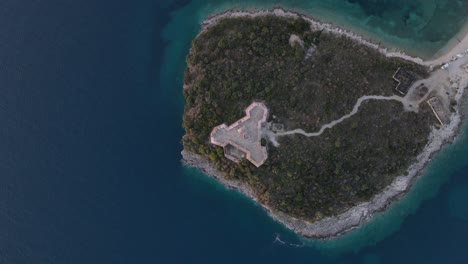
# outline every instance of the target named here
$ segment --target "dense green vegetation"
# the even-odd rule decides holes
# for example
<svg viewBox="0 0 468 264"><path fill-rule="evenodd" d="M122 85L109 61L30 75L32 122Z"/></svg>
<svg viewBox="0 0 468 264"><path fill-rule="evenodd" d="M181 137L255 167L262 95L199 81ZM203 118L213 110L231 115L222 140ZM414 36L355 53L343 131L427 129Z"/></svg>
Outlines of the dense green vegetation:
<svg viewBox="0 0 468 264"><path fill-rule="evenodd" d="M223 123L232 123L244 115L244 109L253 101L263 101L270 110L270 121L283 124L286 129L302 128L307 131L316 131L323 125L350 112L359 97L366 95L391 95L395 93L392 76L399 66L409 70L421 78L427 75L426 69L413 63L394 58L387 58L373 50L348 39L323 32L320 36L317 50L308 61L304 61L305 51L299 45L291 46L288 41L291 34L296 34L304 40L307 49L320 32L312 32L306 20L268 16L255 18L235 18L225 19L198 36L194 41L187 61L184 84L184 94L186 101L183 124L186 134L183 139L184 148L207 158L227 177L243 181L254 189L260 201L277 210L309 220L315 220L325 216L337 214L362 201L367 200L387 186L397 176L403 174L426 144L430 129L435 120L426 104L422 104L419 113L405 112L398 101L369 101L363 104L357 114L317 137L307 138L301 135L279 137L280 147L275 147L268 143L269 158L259 169L247 161L237 164L225 158L222 148L209 144L209 135L213 127Z"/></svg>

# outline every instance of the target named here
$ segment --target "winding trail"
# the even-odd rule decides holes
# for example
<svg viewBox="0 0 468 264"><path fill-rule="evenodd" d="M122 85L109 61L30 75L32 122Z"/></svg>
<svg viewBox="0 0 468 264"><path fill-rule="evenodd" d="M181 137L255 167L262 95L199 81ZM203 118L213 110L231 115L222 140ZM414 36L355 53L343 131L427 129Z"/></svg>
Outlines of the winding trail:
<svg viewBox="0 0 468 264"><path fill-rule="evenodd" d="M324 129L329 129L351 117L357 113L362 103L368 100L388 100L386 101L393 100L400 101L407 110L409 102L404 98L396 95L392 96L365 95L359 98L353 109L350 113L345 115L340 118L322 126L318 132L314 132L308 133L301 129L296 129L282 132L274 133L270 131L266 131L266 133L271 142L276 146L279 146L279 144L276 140L276 137L295 134L301 134L307 137L314 137L319 136L326 130Z"/></svg>
<svg viewBox="0 0 468 264"><path fill-rule="evenodd" d="M369 42L354 34L338 28L334 28L330 25L317 23L316 21L310 20L309 22L317 29L322 29L346 36L370 47L377 49L388 57L397 57L405 59L421 65L428 66L432 69L436 68L431 74L429 78L416 81L410 88L407 94L403 97L395 95L391 96L365 95L359 98L353 109L349 114L345 115L340 118L322 126L317 132L307 132L300 128L288 131L276 132L271 131L269 126L265 127L262 132L270 141L274 146L278 147L277 137L295 134L300 134L309 137L314 137L319 136L327 129L331 128L356 114L363 102L369 100L395 100L402 103L405 111L409 111L418 112L420 104L427 100L431 96L435 96L439 97L447 108L451 103L449 97L456 99L461 96L464 89L451 89L452 83L458 83L457 87L465 87L468 82L468 76L464 71L465 64L468 67L468 35L465 35L461 41L447 52L437 58L430 61L424 61L419 58L415 58L399 52L392 52L385 49L381 49L378 45ZM422 97L411 98L418 93L416 88L422 85L426 86L429 90ZM290 40L290 44L298 43L304 48L304 42L296 35L291 35ZM292 13L286 13L282 10L275 9L275 15L289 16ZM449 64L448 68L440 70L440 66L445 63Z"/></svg>

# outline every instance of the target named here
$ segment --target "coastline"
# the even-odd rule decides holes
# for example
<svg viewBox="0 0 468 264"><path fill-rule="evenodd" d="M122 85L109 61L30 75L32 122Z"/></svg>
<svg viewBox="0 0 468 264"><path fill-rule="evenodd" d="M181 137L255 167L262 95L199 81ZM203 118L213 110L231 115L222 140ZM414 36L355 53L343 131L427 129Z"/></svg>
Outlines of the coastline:
<svg viewBox="0 0 468 264"><path fill-rule="evenodd" d="M225 18L246 17L254 17L272 15L289 18L302 18L310 23L313 30L320 30L324 29L324 31L339 35L345 36L361 44L379 51L381 53L388 57L397 57L423 65L427 65L422 58L408 55L402 51L397 50L393 48L388 48L381 44L376 44L370 39L357 34L349 30L338 27L329 23L322 22L315 18L293 11L287 11L280 7L276 7L270 10L269 9L256 11L250 11L231 9L225 11L221 13L211 15L208 18L201 22L201 30L197 36L203 33L211 26L217 23L221 19Z"/></svg>
<svg viewBox="0 0 468 264"><path fill-rule="evenodd" d="M373 197L371 201L359 204L349 209L345 212L339 215L332 217L327 217L316 222L310 222L287 215L281 212L274 211L266 205L259 202L250 187L239 181L226 179L221 172L215 169L208 160L197 154L184 150L181 152L182 156L182 163L186 166L195 168L201 171L205 174L215 179L222 184L228 189L234 189L242 193L253 200L258 204L263 207L272 218L297 234L309 239L319 239L330 240L338 237L360 227L371 221L376 214L383 213L394 202L410 191L411 187L423 174L424 170L431 160L444 145L451 143L455 140L461 127L462 115L452 115L452 121L450 125L436 131L432 131L430 137L430 141L426 146L422 153L417 157L417 162L413 164L409 167L407 176L399 176L379 194Z"/></svg>
<svg viewBox="0 0 468 264"><path fill-rule="evenodd" d="M204 32L211 26L215 24L221 19L229 17L253 17L269 15L274 15L283 17L298 18L300 17L309 22L314 30L324 30L333 34L343 35L364 45L377 50L381 53L388 57L397 57L419 64L427 66L434 66L441 65L451 60L451 58L457 54L461 53L468 48L468 21L461 31L463 38L455 44L451 44L452 41L457 40L458 34L444 47L432 57L427 59L411 56L402 51L394 48L386 47L385 44L376 44L370 37L365 37L347 29L342 28L332 24L323 22L316 18L293 11L287 11L280 7L274 7L276 8L255 11L230 9L220 13L214 14L210 16L201 22L201 30L197 36Z"/></svg>
<svg viewBox="0 0 468 264"><path fill-rule="evenodd" d="M426 63L429 65L439 65L451 60L453 56L454 56L468 49L468 21L456 36L455 36L441 49L436 53L434 57L429 59ZM461 38L457 37L461 34Z"/></svg>
<svg viewBox="0 0 468 264"><path fill-rule="evenodd" d="M376 214L384 212L392 203L404 195L423 173L426 166L443 146L454 141L459 132L463 118L462 113L462 103L464 96L464 89L468 84L467 78L463 78L456 99L458 103L456 111L451 115L451 123L439 129L433 129L429 137L429 141L423 150L417 157L417 161L408 168L408 175L398 177L380 193L374 196L370 201L359 204L349 209L345 212L337 216L324 218L314 223L292 217L280 212L276 212L266 205L259 203L251 189L246 185L240 182L224 178L221 172L216 170L209 162L201 156L184 150L182 152L182 162L187 166L194 167L202 171L206 174L216 179L228 188L236 189L260 204L268 212L271 217L296 233L306 238L323 239L332 239L355 229L371 221ZM234 17L247 16L252 17L270 15L295 18L301 17L308 21L314 29L322 29L333 34L344 35L350 39L377 50L388 57L397 57L427 66L435 66L446 62L463 47L468 47L468 35L466 35L462 42L450 49L444 54L433 60L428 61L410 56L400 51L391 51L360 36L350 31L344 30L327 23L322 23L312 18L293 12L286 11L280 8L276 8L272 10L246 11L230 10L211 16L202 22L201 34L221 19L227 17Z"/></svg>

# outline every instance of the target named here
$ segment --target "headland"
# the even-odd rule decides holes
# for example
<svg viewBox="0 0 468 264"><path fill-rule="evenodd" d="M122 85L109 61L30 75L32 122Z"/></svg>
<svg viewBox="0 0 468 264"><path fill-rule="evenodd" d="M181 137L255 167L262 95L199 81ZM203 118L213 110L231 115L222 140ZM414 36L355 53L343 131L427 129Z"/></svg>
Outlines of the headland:
<svg viewBox="0 0 468 264"><path fill-rule="evenodd" d="M230 10L209 18L202 23L202 30L196 39L189 55L184 90L184 94L188 103L184 116L184 127L187 133L184 137L183 163L195 167L214 177L228 187L237 189L263 206L273 218L298 234L308 238L330 239L350 231L370 221L376 213L383 212L393 201L406 193L417 179L433 156L443 145L452 141L456 135L462 120L460 107L465 88L468 84L468 75L463 67L468 63L468 56L465 51L466 42L462 42L437 59L429 61L411 57L401 52L393 52L351 32L322 23L303 15L278 9L253 12ZM272 154L263 166L254 168L246 161L225 160L226 150L202 140L213 127L236 122L247 105L229 104L224 108L219 105L221 99L233 94L225 94L218 88L199 95L198 90L206 89L202 85L211 86L216 77L207 76L210 72L202 68L212 64L240 76L245 69L255 81L256 71L262 71L233 57L227 65L209 58L202 45L210 42L209 30L217 38L212 48L223 51L226 57L232 56L229 49L232 39L224 38L222 29L230 30L240 37L236 41L249 37L254 43L258 38L252 35L246 36L230 27L229 20L249 24L246 19L266 18L277 17L287 20L263 23L292 23L290 36L287 40L291 49L290 53L271 47L272 51L278 53L278 58L296 55L296 61L288 60L282 63L298 63L293 70L306 72L312 60L320 60L322 64L312 65L310 70L330 64L334 60L348 58L349 54L335 55L341 49L353 48L361 50L369 59L355 62L358 66L343 69L352 70L374 66L366 61L378 61L383 70L372 75L363 74L365 79L357 81L350 77L349 82L363 89L358 90L359 96L342 95L343 90L336 89L330 75L312 89L307 74L303 75L289 89L306 100L312 95L303 91L313 89L313 95L322 93L320 87L329 87L337 93L311 100L316 103L329 97L344 101L345 108L340 109L328 102L313 109L302 106L298 108L293 107L302 103L292 96L287 104L294 106L288 110L274 104L280 94L270 95L275 88L274 82L269 88L257 87L246 79L239 84L228 83L233 89L226 89L231 93L236 90L252 89L252 101L259 100L268 105L271 118L263 123L263 138L268 140L268 151ZM304 167L303 163L311 160L299 158L293 153L280 152L284 149L308 155L307 148L313 145L319 145L316 150L323 151L313 159L316 165ZM392 72L396 86L407 83L404 90L387 89L391 85L380 85L378 80L386 80L387 72ZM248 49L243 45L240 50L252 57L264 58L269 51ZM382 152L376 151L373 155L385 153L388 163L369 159L368 153L380 148L389 148ZM323 50L317 39L328 43L342 43L337 49ZM363 145L368 136L376 136L376 140L356 152L354 143ZM314 170L319 171L328 177L300 174ZM321 167L328 159L333 160L333 170ZM292 162L305 170L287 171ZM215 106L204 110L194 106L203 104ZM247 99L241 94L236 94L238 103ZM327 191L331 193L314 196L309 193ZM315 205L325 208L325 212L313 209ZM265 35L271 34L272 26L263 31ZM384 111L382 115L372 118L376 111ZM377 129L364 125L369 122L374 123ZM359 138L353 134L365 133L364 138ZM281 78L299 78L294 75L286 75ZM296 206L311 208L307 210L297 210ZM363 158L369 163L356 165ZM382 118L396 120L379 123ZM216 74L231 76L221 70ZM399 112L393 116L387 114L391 111ZM315 112L320 113L313 116L305 113ZM309 186L304 189L297 186L302 184ZM215 28L222 23L224 28ZM236 63L240 63L242 67L236 67ZM383 139L389 141L381 145ZM307 22L294 23L298 20ZM398 71L403 67L403 74ZM385 133L381 130L394 131ZM350 62L341 61L336 64Z"/></svg>

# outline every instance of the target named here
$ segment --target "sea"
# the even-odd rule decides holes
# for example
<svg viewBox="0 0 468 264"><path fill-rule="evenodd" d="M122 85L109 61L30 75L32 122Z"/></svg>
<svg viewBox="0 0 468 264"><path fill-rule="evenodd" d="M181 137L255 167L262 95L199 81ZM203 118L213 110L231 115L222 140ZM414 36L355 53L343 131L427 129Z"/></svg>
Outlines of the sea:
<svg viewBox="0 0 468 264"><path fill-rule="evenodd" d="M454 143L443 148L434 158L412 190L369 224L338 239L330 241L304 240L271 219L262 208L236 191L229 190L195 169L184 167L180 161L183 107L182 82L186 56L192 40L200 30L200 22L209 15L229 8L246 9L261 9L281 6L357 32L385 46L426 58L437 56L464 35L468 18L468 0L291 0L287 1L247 0L142 0L138 1L96 0L1 0L0 5L0 264L137 263L312 263L468 263L468 128L466 121Z"/></svg>

